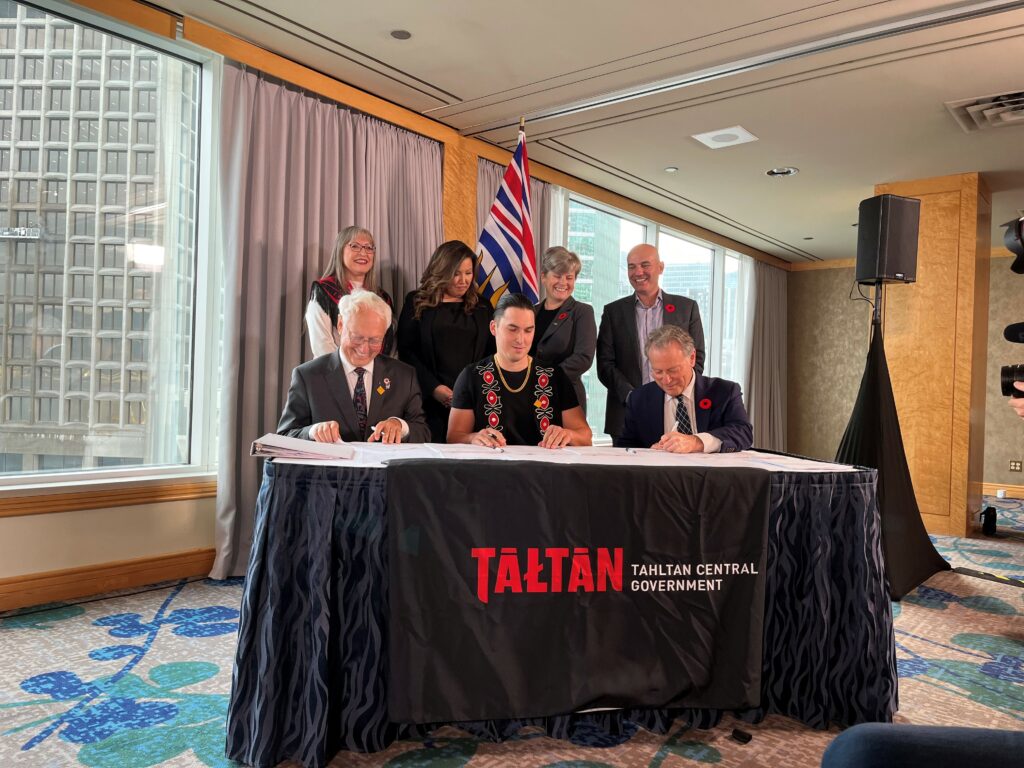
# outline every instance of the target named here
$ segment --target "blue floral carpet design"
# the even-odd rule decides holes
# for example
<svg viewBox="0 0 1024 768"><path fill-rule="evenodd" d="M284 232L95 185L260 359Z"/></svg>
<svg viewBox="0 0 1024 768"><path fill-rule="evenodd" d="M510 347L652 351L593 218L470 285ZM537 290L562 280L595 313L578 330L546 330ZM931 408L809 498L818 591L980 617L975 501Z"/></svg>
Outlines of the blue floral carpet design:
<svg viewBox="0 0 1024 768"><path fill-rule="evenodd" d="M232 766L224 757L225 720L242 587L240 581L176 583L79 603L36 607L0 619L0 766L85 766L113 768ZM901 706L897 722L1024 730L1024 588L946 571L938 574L894 606ZM530 728L497 745L453 728L440 729L423 741L403 741L376 755L340 753L330 765L453 768L515 765L519 768L599 768L606 765L664 768L712 763L723 766L814 767L836 731L814 731L786 718L772 716L755 725L727 718L713 730L694 730L679 722L665 735L632 728L617 736L580 729L571 740L558 741ZM933 537L938 549L954 566L1024 579L1024 502L987 499L999 508L998 538ZM754 736L746 745L732 737L734 727Z"/></svg>

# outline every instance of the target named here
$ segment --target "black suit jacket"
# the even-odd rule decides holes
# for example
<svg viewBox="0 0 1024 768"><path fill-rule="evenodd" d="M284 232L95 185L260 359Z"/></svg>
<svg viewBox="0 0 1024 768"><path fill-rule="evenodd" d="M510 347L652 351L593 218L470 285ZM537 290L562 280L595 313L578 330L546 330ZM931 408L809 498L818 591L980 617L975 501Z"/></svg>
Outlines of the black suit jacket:
<svg viewBox="0 0 1024 768"><path fill-rule="evenodd" d="M423 413L421 396L414 369L400 361L380 355L374 359L372 382L365 383L370 390L367 429L360 433L350 391L338 353L329 353L294 368L287 401L278 424L278 434L309 440L309 428L316 423L333 420L339 423L342 440L349 442L364 442L378 421L394 416L406 420L410 430L405 442L419 443L429 441L429 433Z"/></svg>
<svg viewBox="0 0 1024 768"><path fill-rule="evenodd" d="M536 358L561 366L572 384L581 407L586 411L586 395L581 378L592 365L596 349L597 330L593 308L589 304L581 303L570 297L561 306L536 347ZM538 312L543 308L543 302L536 304Z"/></svg>
<svg viewBox="0 0 1024 768"><path fill-rule="evenodd" d="M606 305L603 312L597 342L597 364L598 378L608 389L605 424L605 431L614 437L621 434L624 426L626 397L642 383L643 348L638 342L635 309L635 293ZM690 298L664 293L662 323L680 326L693 337L696 349L695 371L702 372L705 355L704 335L698 305Z"/></svg>
<svg viewBox="0 0 1024 768"><path fill-rule="evenodd" d="M704 376L695 373L696 379L694 386L694 410L696 418L696 432L708 433L721 440L720 452L732 452L749 449L752 444L752 425L744 408L740 386L736 383L728 380ZM665 393L654 381L634 390L629 399L623 433L615 439L615 446L649 448L660 440L664 433L664 421Z"/></svg>

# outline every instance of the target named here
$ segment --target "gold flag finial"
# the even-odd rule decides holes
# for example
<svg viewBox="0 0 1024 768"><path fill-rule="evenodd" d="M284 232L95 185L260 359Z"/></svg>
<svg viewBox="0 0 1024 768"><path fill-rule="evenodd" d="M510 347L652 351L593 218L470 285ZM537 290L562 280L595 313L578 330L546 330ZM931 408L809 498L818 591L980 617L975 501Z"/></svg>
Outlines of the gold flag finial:
<svg viewBox="0 0 1024 768"><path fill-rule="evenodd" d="M519 123L519 131L524 133L525 129L525 117L521 115Z"/></svg>

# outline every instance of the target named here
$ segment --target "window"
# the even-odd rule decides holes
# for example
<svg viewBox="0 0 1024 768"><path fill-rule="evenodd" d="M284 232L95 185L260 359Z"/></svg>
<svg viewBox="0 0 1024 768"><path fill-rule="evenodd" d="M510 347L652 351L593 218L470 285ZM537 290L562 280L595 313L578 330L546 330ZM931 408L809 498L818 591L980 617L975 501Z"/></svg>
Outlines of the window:
<svg viewBox="0 0 1024 768"><path fill-rule="evenodd" d="M97 143L99 135L99 121L95 119L79 119L77 122L76 141L80 142Z"/></svg>
<svg viewBox="0 0 1024 768"><path fill-rule="evenodd" d="M57 81L71 80L72 64L72 59L63 57L54 57L51 61L51 79Z"/></svg>
<svg viewBox="0 0 1024 768"><path fill-rule="evenodd" d="M108 64L108 80L119 80L126 81L130 79L131 61L127 58L120 57L116 58L110 58Z"/></svg>
<svg viewBox="0 0 1024 768"><path fill-rule="evenodd" d="M201 67L190 61L55 15L0 1L12 14L0 27L0 213L9 226L40 227L36 238L0 240L0 473L89 470L102 466L186 465L209 454L196 455L192 446L204 446L192 426L193 411L205 409L202 399L193 404L194 327L202 328L199 339L220 337L194 316L198 259L203 250L197 248ZM162 256L159 268L142 271L125 252L133 235ZM151 206L161 212L129 210Z"/></svg>
<svg viewBox="0 0 1024 768"><path fill-rule="evenodd" d="M107 110L110 112L127 112L129 107L129 90L124 88L109 88L107 91Z"/></svg>
<svg viewBox="0 0 1024 768"><path fill-rule="evenodd" d="M70 109L71 99L71 92L70 88L51 88L49 92L50 96L49 101L49 109L52 111L66 111Z"/></svg>
<svg viewBox="0 0 1024 768"><path fill-rule="evenodd" d="M69 49L73 48L74 32L74 28L69 26L55 26L53 29L53 48L58 49Z"/></svg>
<svg viewBox="0 0 1024 768"><path fill-rule="evenodd" d="M647 225L571 198L568 208L568 232L567 247L579 256L582 268L576 283L574 298L593 305L597 319L606 304L628 294L631 289L626 275L625 260L630 247L646 241ZM587 417L595 435L603 433L604 427L606 389L597 378L596 363L582 378L587 395Z"/></svg>
<svg viewBox="0 0 1024 768"><path fill-rule="evenodd" d="M42 105L42 87L22 87L21 89L21 99L20 106L22 110L39 111Z"/></svg>
<svg viewBox="0 0 1024 768"><path fill-rule="evenodd" d="M100 103L100 90L97 88L80 88L78 92L79 110L86 111L98 111Z"/></svg>
<svg viewBox="0 0 1024 768"><path fill-rule="evenodd" d="M70 121L66 118L51 118L47 120L48 129L47 132L47 140L51 142L60 142L65 143L69 140L70 134Z"/></svg>
<svg viewBox="0 0 1024 768"><path fill-rule="evenodd" d="M91 57L84 57L79 60L79 80L99 80L101 69L99 58Z"/></svg>
<svg viewBox="0 0 1024 768"><path fill-rule="evenodd" d="M705 374L737 380L746 390L746 364L749 348L752 293L752 261L747 257L662 227L655 222L633 218L627 214L571 195L567 208L567 247L578 255L583 265L573 294L576 299L591 304L599 321L606 304L632 293L626 270L626 256L633 246L647 242L656 245L665 267L660 287L667 293L683 295L696 301L700 309L705 337ZM603 433L607 391L597 378L596 364L582 377L587 394L587 417L595 436Z"/></svg>
<svg viewBox="0 0 1024 768"><path fill-rule="evenodd" d="M22 80L38 80L42 79L43 75L44 66L42 57L30 56L24 56L22 59Z"/></svg>

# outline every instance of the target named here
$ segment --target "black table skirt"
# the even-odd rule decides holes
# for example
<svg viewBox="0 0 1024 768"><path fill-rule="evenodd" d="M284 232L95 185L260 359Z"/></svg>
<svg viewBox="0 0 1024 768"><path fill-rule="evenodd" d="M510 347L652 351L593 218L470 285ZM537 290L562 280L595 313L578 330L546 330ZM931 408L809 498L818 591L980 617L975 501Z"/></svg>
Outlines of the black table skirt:
<svg viewBox="0 0 1024 768"><path fill-rule="evenodd" d="M273 766L288 758L312 767L326 765L339 750L378 751L401 737L419 737L428 727L395 725L386 719L388 582L384 469L265 463L244 596L227 726L227 756L253 766ZM874 470L844 473L776 473L772 475L764 619L764 659L761 707L736 714L754 723L766 714L788 715L814 728L891 720L897 707L896 662L891 610L884 573ZM663 733L678 716L687 716L696 727L715 726L723 713L715 710L638 709L522 720L506 720L459 724L479 737L497 740L509 737L525 725L539 725L555 738L567 738L583 723L615 736L634 724Z"/></svg>

